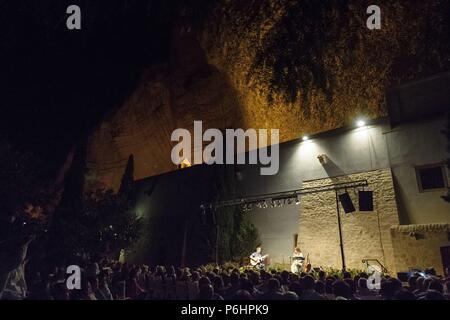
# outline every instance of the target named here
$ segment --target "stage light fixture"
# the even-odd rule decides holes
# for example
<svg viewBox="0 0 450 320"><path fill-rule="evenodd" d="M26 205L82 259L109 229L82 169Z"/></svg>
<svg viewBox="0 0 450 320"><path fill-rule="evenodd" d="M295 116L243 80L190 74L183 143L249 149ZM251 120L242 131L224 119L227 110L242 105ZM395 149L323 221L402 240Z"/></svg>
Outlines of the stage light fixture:
<svg viewBox="0 0 450 320"><path fill-rule="evenodd" d="M298 205L300 204L300 197L297 193L295 199L295 204Z"/></svg>
<svg viewBox="0 0 450 320"><path fill-rule="evenodd" d="M268 208L268 205L266 201L263 201L262 208L264 209Z"/></svg>

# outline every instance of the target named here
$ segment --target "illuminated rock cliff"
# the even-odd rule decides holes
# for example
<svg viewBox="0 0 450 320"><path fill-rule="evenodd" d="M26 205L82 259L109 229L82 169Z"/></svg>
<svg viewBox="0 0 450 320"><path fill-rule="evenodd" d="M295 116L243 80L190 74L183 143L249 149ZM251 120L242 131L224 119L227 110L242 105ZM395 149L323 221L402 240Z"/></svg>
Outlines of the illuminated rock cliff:
<svg viewBox="0 0 450 320"><path fill-rule="evenodd" d="M177 169L170 161L171 133L175 128L192 129L194 120L202 120L205 128L279 128L281 141L293 140L306 133L316 133L349 124L358 116L373 118L386 115L385 91L388 87L450 69L449 28L450 4L444 1L412 3L408 1L377 1L382 11L382 30L368 30L366 25L368 1L346 0L314 1L260 0L244 1L219 0L197 2L193 5L181 5L171 17L170 54L166 63L150 67L144 72L138 85L128 99L100 123L90 137L88 163L93 181L116 189L129 154L135 155L135 177L139 179Z"/></svg>

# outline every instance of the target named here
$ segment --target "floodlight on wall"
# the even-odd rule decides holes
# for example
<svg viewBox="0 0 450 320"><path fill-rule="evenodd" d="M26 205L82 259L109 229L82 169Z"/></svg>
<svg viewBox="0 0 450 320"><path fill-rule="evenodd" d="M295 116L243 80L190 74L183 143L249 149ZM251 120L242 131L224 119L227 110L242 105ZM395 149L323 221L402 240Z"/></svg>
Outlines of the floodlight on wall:
<svg viewBox="0 0 450 320"><path fill-rule="evenodd" d="M318 159L321 164L323 165L327 164L328 160L327 156L325 155L327 154L321 154L317 156Z"/></svg>
<svg viewBox="0 0 450 320"><path fill-rule="evenodd" d="M345 192L345 193L338 195L339 200L343 208L345 213L349 213L357 211L356 210L355 208L348 192Z"/></svg>
<svg viewBox="0 0 450 320"><path fill-rule="evenodd" d="M362 120L364 119L359 119L358 121L357 119L356 126L360 128L366 126L366 121Z"/></svg>

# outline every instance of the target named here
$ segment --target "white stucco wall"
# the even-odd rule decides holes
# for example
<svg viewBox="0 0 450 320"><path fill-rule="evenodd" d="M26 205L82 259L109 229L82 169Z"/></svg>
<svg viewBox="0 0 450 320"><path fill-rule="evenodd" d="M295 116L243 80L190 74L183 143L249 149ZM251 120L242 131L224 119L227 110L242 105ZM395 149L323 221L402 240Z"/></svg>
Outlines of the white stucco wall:
<svg viewBox="0 0 450 320"><path fill-rule="evenodd" d="M301 140L280 144L280 172L275 176L260 176L258 166L241 166L242 180L239 185L241 195L251 195L302 188L304 181L322 179L382 169L392 168L400 224L431 223L450 223L450 205L441 199L442 191L419 193L414 166L438 163L446 158L446 141L441 132L445 125L444 118L435 119L401 125L392 130L386 120L365 128L356 128L343 132L321 136L305 142ZM260 231L263 244L266 250L273 253L273 261L281 262L292 254L293 236L299 230L293 227L301 223L296 212L298 208L292 205L281 208L258 209L249 214L251 219ZM329 162L324 166L316 159L319 154L326 154Z"/></svg>
<svg viewBox="0 0 450 320"><path fill-rule="evenodd" d="M449 156L446 149L446 138L441 132L445 127L446 122L444 118L418 122L400 126L391 131L385 133L387 146L390 158L390 163L394 176L400 212L400 222L403 224L415 224L446 223L450 223L450 204L443 201L440 197L446 193L442 190L436 191L432 191L420 192L417 181L415 167L419 166L439 163ZM446 170L448 182L448 170Z"/></svg>

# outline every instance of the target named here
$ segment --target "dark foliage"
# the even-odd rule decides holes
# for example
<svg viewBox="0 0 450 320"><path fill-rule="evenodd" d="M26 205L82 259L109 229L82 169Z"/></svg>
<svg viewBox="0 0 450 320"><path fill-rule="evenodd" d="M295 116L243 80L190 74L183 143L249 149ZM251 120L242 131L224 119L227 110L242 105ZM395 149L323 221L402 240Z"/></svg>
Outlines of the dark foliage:
<svg viewBox="0 0 450 320"><path fill-rule="evenodd" d="M219 264L228 261L242 262L244 258L248 256L249 252L253 252L259 242L259 233L255 226L251 223L243 210L238 206L226 207L217 209L216 216L217 223L218 241L217 248L218 252L216 252ZM237 197L236 182L236 168L233 166L224 166L224 173L221 177L218 185L217 200L233 199Z"/></svg>
<svg viewBox="0 0 450 320"><path fill-rule="evenodd" d="M108 190L101 189L84 193L80 185L80 180L84 181L85 171L84 158L76 162L69 175L68 185L66 190L71 193L65 193L63 204L58 210L48 234L47 251L50 259L63 260L68 257L95 254L117 256L120 249L129 247L139 239L142 223L135 213L129 196L133 187L133 159L131 155L122 178L122 184L118 193Z"/></svg>

